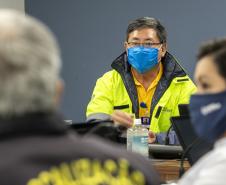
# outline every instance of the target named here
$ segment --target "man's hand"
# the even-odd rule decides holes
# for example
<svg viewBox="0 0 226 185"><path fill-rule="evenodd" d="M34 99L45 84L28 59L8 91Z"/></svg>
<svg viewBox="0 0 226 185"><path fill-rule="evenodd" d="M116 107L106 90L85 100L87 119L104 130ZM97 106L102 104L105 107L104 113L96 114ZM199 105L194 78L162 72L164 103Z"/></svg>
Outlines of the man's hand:
<svg viewBox="0 0 226 185"><path fill-rule="evenodd" d="M152 132L152 131L149 131L148 135L149 133L148 143L153 144L151 143L155 143L156 139L156 137L155 133Z"/></svg>
<svg viewBox="0 0 226 185"><path fill-rule="evenodd" d="M112 120L113 120L115 124L120 124L118 125L124 126L128 128L132 127L133 126L133 122L134 120L133 115L117 110L115 111L114 111L112 115L110 116L112 116ZM151 131L149 131L148 137L149 135L148 142L149 143L155 143L156 139L156 135Z"/></svg>
<svg viewBox="0 0 226 185"><path fill-rule="evenodd" d="M112 119L116 125L117 124L124 126L128 128L132 127L133 123L133 115L117 110L115 111L114 111L112 115L111 115L112 117Z"/></svg>

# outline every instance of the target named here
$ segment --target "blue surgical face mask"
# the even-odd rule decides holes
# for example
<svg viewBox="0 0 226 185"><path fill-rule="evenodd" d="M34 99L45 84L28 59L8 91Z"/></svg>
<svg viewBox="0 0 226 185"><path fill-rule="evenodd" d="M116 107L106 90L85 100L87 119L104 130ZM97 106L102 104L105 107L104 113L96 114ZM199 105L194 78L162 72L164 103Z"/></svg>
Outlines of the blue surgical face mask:
<svg viewBox="0 0 226 185"><path fill-rule="evenodd" d="M128 48L128 61L135 70L142 74L150 70L155 66L158 64L158 49L154 48L148 48L141 46L137 46L139 47L134 47Z"/></svg>
<svg viewBox="0 0 226 185"><path fill-rule="evenodd" d="M189 105L191 120L194 128L199 137L200 137L210 142L214 142L222 136L226 130L226 91L223 92L214 94L200 95L192 95L190 101L190 105Z"/></svg>

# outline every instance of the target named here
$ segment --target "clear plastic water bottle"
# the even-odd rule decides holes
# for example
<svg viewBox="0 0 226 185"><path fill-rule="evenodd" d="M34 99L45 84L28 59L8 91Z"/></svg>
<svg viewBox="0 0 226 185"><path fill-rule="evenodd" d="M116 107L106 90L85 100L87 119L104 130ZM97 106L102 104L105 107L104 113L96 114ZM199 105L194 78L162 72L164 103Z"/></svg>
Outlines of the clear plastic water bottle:
<svg viewBox="0 0 226 185"><path fill-rule="evenodd" d="M133 127L132 127L128 129L127 130L127 150L132 152L132 141L133 131Z"/></svg>
<svg viewBox="0 0 226 185"><path fill-rule="evenodd" d="M133 127L128 129L127 132L127 150L134 152L140 153L142 155L146 157L148 157L149 156L148 151L149 150L148 145L148 131L146 127L142 126L141 121L141 119L135 119L134 121L134 125Z"/></svg>

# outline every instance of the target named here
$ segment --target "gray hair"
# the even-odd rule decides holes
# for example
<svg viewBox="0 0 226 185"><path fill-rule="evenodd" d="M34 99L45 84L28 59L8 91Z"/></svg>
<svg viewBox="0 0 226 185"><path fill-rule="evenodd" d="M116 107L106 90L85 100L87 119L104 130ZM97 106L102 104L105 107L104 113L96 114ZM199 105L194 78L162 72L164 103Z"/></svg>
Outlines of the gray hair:
<svg viewBox="0 0 226 185"><path fill-rule="evenodd" d="M56 96L56 83L59 78L59 74L61 63L60 55L57 42L50 30L46 26L36 19L22 13L10 10L1 10L0 13L0 116L12 116L35 112L50 112L56 110L55 94Z"/></svg>
<svg viewBox="0 0 226 185"><path fill-rule="evenodd" d="M130 22L127 28L126 35L126 40L128 41L129 34L134 31L137 30L145 28L151 28L155 30L160 42L162 43L166 43L167 41L167 33L164 26L160 23L160 21L154 18L150 17L142 17L140 18L139 18Z"/></svg>

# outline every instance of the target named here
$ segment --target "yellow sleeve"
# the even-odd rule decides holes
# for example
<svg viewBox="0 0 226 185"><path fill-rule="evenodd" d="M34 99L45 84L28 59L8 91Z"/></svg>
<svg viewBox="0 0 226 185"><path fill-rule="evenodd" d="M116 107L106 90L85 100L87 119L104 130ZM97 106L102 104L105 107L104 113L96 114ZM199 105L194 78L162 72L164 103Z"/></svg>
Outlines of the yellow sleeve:
<svg viewBox="0 0 226 185"><path fill-rule="evenodd" d="M93 91L91 99L87 107L86 116L88 120L90 116L91 117L94 119L106 119L107 117L107 115L111 115L113 111L113 97L112 92L113 86L112 79L112 75L111 71L106 73L103 76L97 80L95 87Z"/></svg>

